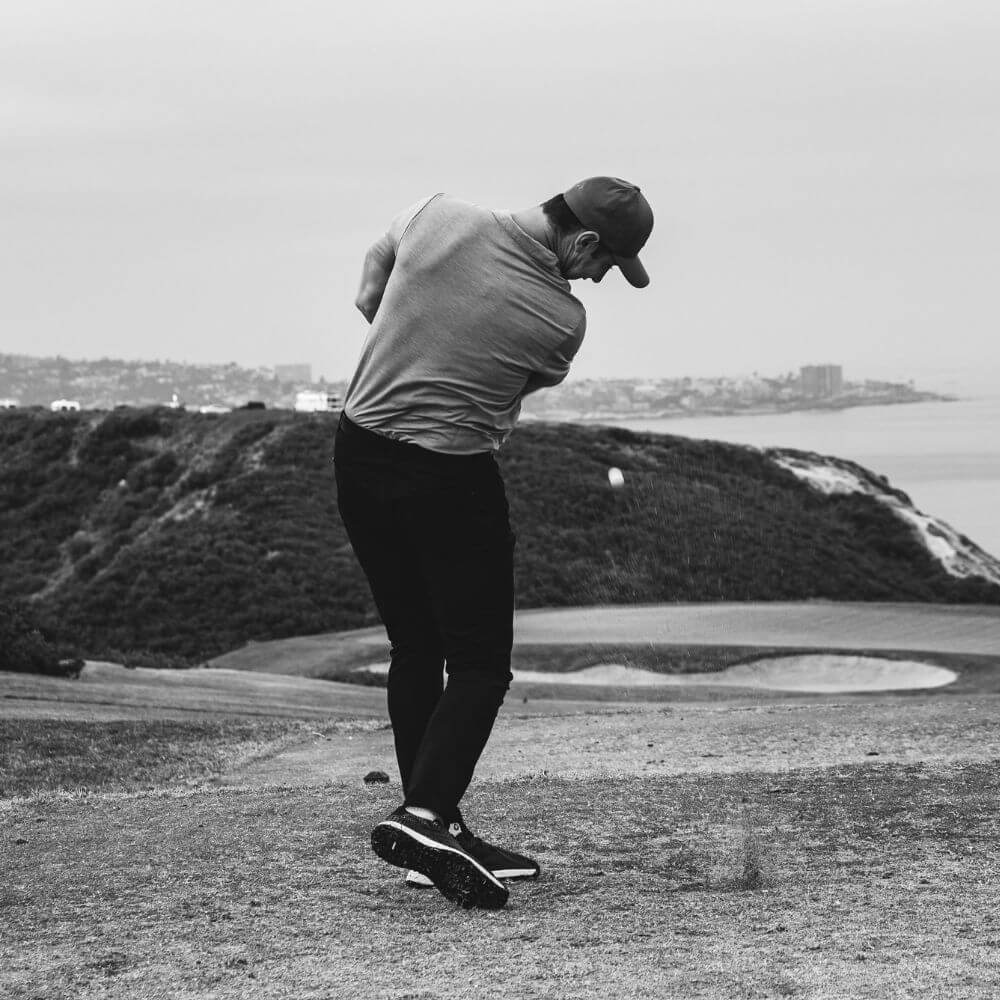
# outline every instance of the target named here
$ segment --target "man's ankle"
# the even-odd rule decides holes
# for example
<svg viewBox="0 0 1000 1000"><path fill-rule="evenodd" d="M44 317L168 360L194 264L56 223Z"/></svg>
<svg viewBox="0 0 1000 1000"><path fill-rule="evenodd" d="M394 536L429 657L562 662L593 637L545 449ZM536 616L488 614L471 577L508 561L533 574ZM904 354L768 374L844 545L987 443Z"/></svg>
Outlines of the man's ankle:
<svg viewBox="0 0 1000 1000"><path fill-rule="evenodd" d="M431 810L421 807L407 805L405 808L407 812L420 818L441 823L443 822L440 816Z"/></svg>

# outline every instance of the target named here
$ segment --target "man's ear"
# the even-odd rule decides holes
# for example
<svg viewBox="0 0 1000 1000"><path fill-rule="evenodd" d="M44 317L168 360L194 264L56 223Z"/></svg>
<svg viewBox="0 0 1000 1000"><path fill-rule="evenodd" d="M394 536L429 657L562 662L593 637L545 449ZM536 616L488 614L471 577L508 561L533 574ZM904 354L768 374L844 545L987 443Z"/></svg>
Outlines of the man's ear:
<svg viewBox="0 0 1000 1000"><path fill-rule="evenodd" d="M580 249L592 249L600 242L600 238L599 234L591 230L585 230L577 235L576 240L577 244Z"/></svg>

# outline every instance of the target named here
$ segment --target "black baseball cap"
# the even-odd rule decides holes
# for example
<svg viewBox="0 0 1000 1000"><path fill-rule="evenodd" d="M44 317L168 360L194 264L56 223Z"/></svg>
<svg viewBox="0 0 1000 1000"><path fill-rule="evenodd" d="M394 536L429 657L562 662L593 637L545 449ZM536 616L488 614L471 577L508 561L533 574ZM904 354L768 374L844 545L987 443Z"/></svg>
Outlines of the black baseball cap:
<svg viewBox="0 0 1000 1000"><path fill-rule="evenodd" d="M608 176L598 176L585 179L564 192L565 201L574 214L584 226L598 233L602 243L612 252L616 264L633 287L644 287L649 284L649 277L638 257L639 252L648 240L653 227L653 215L651 207L639 187L619 178Z"/></svg>

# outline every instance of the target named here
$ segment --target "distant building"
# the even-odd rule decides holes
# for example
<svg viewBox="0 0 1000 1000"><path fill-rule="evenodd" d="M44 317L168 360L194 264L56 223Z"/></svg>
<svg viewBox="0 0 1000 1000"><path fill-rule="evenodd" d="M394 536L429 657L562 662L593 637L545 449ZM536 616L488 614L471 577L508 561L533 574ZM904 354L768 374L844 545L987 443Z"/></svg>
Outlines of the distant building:
<svg viewBox="0 0 1000 1000"><path fill-rule="evenodd" d="M16 409L19 405L19 400L8 398L0 398L0 409Z"/></svg>
<svg viewBox="0 0 1000 1000"><path fill-rule="evenodd" d="M815 365L800 367L800 385L802 393L807 397L818 398L826 398L838 395L842 390L843 382L842 367L838 365Z"/></svg>
<svg viewBox="0 0 1000 1000"><path fill-rule="evenodd" d="M331 394L320 391L301 391L296 394L294 409L300 412L317 412L330 411L336 409L338 405L338 398L335 394Z"/></svg>
<svg viewBox="0 0 1000 1000"><path fill-rule="evenodd" d="M79 402L75 400L62 399L58 399L50 402L50 410L54 412L60 412L79 411L81 407Z"/></svg>
<svg viewBox="0 0 1000 1000"><path fill-rule="evenodd" d="M219 404L207 404L199 407L197 412L201 413L218 414L231 412L231 407Z"/></svg>
<svg viewBox="0 0 1000 1000"><path fill-rule="evenodd" d="M282 381L299 383L303 382L308 383L312 382L311 365L307 364L298 363L294 364L286 364L274 366L274 372L276 377Z"/></svg>

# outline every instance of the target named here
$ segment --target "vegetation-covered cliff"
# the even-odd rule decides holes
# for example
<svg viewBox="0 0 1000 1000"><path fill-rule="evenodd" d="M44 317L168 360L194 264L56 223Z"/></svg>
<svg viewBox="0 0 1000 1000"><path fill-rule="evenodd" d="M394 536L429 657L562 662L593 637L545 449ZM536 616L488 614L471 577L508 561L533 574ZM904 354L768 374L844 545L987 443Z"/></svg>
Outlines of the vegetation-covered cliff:
<svg viewBox="0 0 1000 1000"><path fill-rule="evenodd" d="M371 625L377 621L368 590L338 519L332 459L336 415L259 410L209 416L164 408L59 414L13 410L0 416L0 601L23 603L50 636L88 656L111 656L137 649L196 662L253 640ZM669 601L829 599L1000 603L1000 565L952 531L951 547L965 550L965 559L950 563L928 541L930 521L916 523L908 499L877 476L848 462L833 463L864 489L818 489L825 460L812 456L598 427L525 423L501 453L518 543L516 568L518 607ZM606 478L610 465L625 470L626 485L613 491Z"/></svg>

